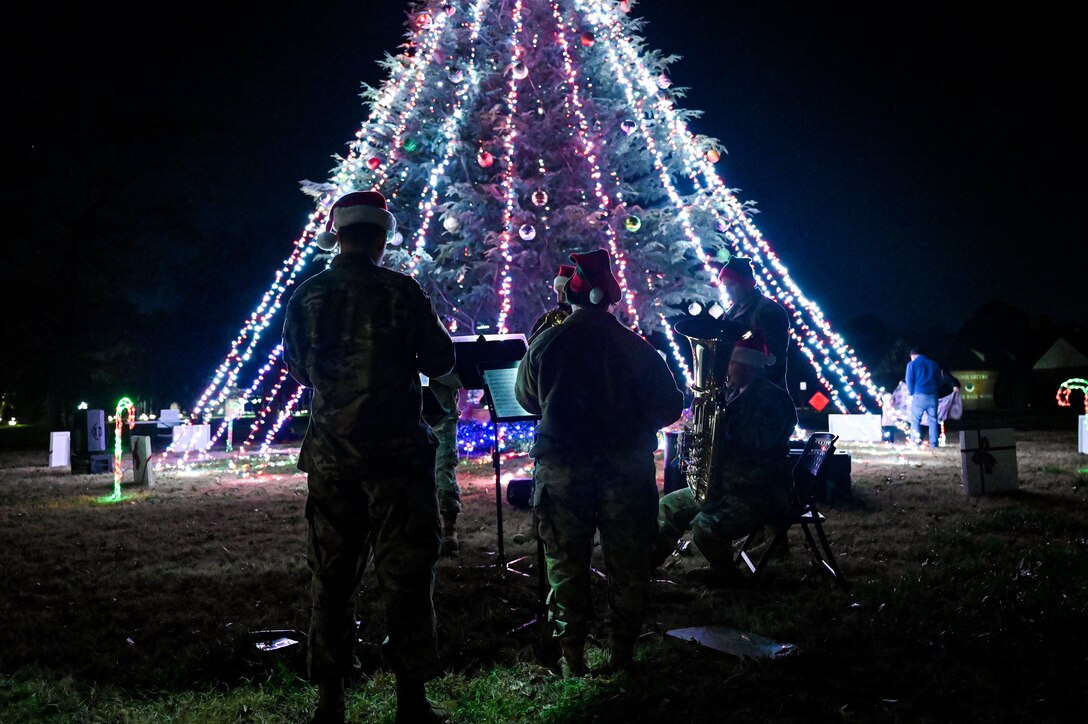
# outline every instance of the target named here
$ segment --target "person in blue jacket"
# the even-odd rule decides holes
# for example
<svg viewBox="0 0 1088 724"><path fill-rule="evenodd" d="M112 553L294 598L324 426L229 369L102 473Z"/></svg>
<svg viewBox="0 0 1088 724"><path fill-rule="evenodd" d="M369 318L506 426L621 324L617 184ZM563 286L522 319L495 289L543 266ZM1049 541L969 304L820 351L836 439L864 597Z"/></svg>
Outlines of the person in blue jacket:
<svg viewBox="0 0 1088 724"><path fill-rule="evenodd" d="M907 365L905 381L911 398L911 433L913 441L916 445L921 443L921 421L924 414L929 413L929 440L931 449L939 445L938 400L942 378L942 371L939 364L925 355L919 347L913 347L910 354L911 360Z"/></svg>

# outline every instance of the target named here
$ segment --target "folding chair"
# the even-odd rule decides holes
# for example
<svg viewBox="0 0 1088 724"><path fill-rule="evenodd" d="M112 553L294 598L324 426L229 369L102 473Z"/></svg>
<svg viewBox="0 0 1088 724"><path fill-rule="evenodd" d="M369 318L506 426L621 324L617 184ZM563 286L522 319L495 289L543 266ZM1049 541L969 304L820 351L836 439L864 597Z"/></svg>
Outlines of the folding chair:
<svg viewBox="0 0 1088 724"><path fill-rule="evenodd" d="M754 581L758 581L769 560L786 542L788 531L794 525L800 525L815 565L836 580L845 592L849 590L847 582L833 555L823 528L824 517L817 508L814 495L825 474L824 464L834 452L835 443L839 437L830 433L813 433L793 470L794 504L785 518L771 522L779 529L759 558L758 562L754 562L750 553L755 539L762 532L761 528L748 535L742 544L735 559L735 563L744 563L752 573Z"/></svg>

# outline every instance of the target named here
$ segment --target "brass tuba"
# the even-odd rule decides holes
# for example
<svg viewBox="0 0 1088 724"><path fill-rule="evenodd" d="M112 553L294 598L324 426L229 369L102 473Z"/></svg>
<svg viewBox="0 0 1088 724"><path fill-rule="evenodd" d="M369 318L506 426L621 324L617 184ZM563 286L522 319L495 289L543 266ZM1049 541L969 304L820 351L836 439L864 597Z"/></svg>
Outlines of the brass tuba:
<svg viewBox="0 0 1088 724"><path fill-rule="evenodd" d="M716 434L721 410L720 392L724 386L726 368L734 345L748 330L739 323L705 317L682 320L674 325L674 330L688 339L692 350L693 366L693 382L691 387L694 397L691 407L691 425L678 434L678 468L681 476L691 490L697 503L702 505L707 497L711 482L718 473L719 442Z"/></svg>

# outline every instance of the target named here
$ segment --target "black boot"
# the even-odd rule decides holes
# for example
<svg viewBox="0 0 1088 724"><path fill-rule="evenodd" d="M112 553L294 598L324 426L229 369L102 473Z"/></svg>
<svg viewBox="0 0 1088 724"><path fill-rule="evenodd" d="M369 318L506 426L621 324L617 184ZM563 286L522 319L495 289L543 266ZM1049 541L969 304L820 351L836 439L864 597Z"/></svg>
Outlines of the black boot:
<svg viewBox="0 0 1088 724"><path fill-rule="evenodd" d="M456 511L442 513L443 523L443 537L441 549L441 554L447 556L453 555L458 552L460 547L455 525L458 514Z"/></svg>
<svg viewBox="0 0 1088 724"><path fill-rule="evenodd" d="M634 657L635 639L623 637L613 637L608 664L608 672L614 674L631 671L634 667Z"/></svg>
<svg viewBox="0 0 1088 724"><path fill-rule="evenodd" d="M757 561L761 558L764 552L782 530L782 526L770 523L768 523L757 530L757 533L751 544L748 552L749 556L752 560ZM787 537L778 546L773 554L775 558L788 558L790 554L790 545Z"/></svg>
<svg viewBox="0 0 1088 724"><path fill-rule="evenodd" d="M319 702L312 720L312 724L343 724L345 720L345 697L343 679L337 679L332 681L318 684Z"/></svg>
<svg viewBox="0 0 1088 724"><path fill-rule="evenodd" d="M723 568L704 567L688 570L685 574L685 578L688 582L710 588L722 589L743 587L744 579L735 567Z"/></svg>
<svg viewBox="0 0 1088 724"><path fill-rule="evenodd" d="M585 662L584 653L585 643L583 638L578 640L567 638L561 638L560 643L562 654L560 661L560 667L563 678L577 678L586 676L588 672Z"/></svg>
<svg viewBox="0 0 1088 724"><path fill-rule="evenodd" d="M666 524L660 527L657 537L655 546L654 557L652 564L654 569L663 565L677 548L677 544L684 533L671 525Z"/></svg>
<svg viewBox="0 0 1088 724"><path fill-rule="evenodd" d="M441 708L433 706L426 697L425 685L422 681L402 675L398 675L396 680L397 684L397 704L395 724L436 724L449 721L449 713Z"/></svg>

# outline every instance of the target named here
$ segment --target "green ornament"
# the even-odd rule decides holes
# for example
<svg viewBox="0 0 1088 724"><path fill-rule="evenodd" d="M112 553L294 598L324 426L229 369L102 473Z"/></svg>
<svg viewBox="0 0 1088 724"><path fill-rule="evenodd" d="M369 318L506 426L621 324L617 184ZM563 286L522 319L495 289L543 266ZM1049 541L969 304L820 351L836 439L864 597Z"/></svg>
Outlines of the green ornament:
<svg viewBox="0 0 1088 724"><path fill-rule="evenodd" d="M402 146L405 152L410 154L416 152L419 148L419 143L416 139L412 138L407 138L404 142Z"/></svg>
<svg viewBox="0 0 1088 724"><path fill-rule="evenodd" d="M626 218L625 222L625 229L629 232L637 232L641 227L642 223L638 216L631 215Z"/></svg>

